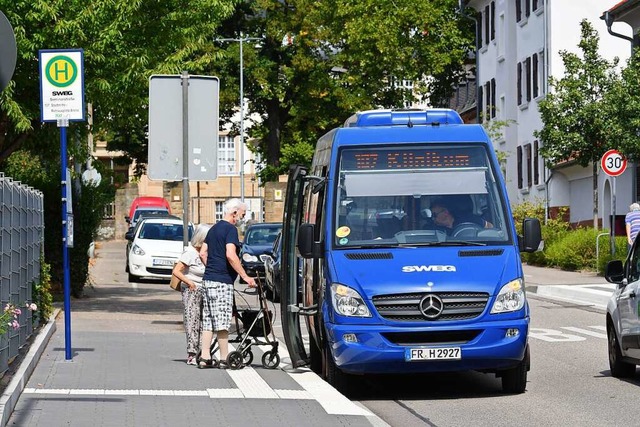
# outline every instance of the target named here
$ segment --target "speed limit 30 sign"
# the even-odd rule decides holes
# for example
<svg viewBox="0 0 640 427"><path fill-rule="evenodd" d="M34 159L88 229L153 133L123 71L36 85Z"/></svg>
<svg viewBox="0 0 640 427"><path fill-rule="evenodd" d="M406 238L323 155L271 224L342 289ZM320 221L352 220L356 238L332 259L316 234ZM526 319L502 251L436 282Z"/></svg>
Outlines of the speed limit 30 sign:
<svg viewBox="0 0 640 427"><path fill-rule="evenodd" d="M608 175L613 177L621 175L626 169L627 165L627 161L621 153L614 149L610 149L604 154L601 159L601 167L604 172Z"/></svg>

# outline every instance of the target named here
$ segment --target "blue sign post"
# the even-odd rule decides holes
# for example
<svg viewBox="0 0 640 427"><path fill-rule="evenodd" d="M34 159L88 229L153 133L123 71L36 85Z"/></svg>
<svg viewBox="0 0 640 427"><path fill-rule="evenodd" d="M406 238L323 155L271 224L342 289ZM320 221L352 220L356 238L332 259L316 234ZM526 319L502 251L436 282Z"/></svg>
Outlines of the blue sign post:
<svg viewBox="0 0 640 427"><path fill-rule="evenodd" d="M71 342L70 271L68 248L73 246L73 236L70 235L73 229L73 216L71 202L71 187L67 167L67 128L70 121L85 121L83 49L58 49L56 50L39 50L40 78L41 106L41 121L46 122L56 122L60 130L61 161L62 239L65 333L65 360L72 360Z"/></svg>

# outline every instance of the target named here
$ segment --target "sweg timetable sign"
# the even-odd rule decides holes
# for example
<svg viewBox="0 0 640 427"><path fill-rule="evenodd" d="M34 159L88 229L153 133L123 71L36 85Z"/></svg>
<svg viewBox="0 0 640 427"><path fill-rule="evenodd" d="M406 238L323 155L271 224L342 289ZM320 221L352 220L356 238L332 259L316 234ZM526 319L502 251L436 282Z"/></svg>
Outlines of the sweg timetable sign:
<svg viewBox="0 0 640 427"><path fill-rule="evenodd" d="M41 122L56 122L60 120L85 121L83 49L58 49L56 50L39 50L41 106Z"/></svg>

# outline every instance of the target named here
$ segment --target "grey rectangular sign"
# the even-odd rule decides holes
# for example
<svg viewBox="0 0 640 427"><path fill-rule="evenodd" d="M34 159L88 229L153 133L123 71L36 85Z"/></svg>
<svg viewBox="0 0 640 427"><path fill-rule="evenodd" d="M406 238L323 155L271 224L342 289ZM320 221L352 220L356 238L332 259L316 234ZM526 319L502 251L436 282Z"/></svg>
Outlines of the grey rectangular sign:
<svg viewBox="0 0 640 427"><path fill-rule="evenodd" d="M183 158L182 75L151 75L149 89L148 176L150 180L179 181L183 179ZM219 78L210 76L189 76L188 99L188 177L189 181L211 181L217 179L217 154L219 123Z"/></svg>

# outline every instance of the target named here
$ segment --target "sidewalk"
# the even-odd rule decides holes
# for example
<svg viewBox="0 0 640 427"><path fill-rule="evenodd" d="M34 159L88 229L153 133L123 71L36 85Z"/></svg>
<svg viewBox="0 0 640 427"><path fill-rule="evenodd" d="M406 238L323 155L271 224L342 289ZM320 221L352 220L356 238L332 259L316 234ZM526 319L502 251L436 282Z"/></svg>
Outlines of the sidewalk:
<svg viewBox="0 0 640 427"><path fill-rule="evenodd" d="M607 282L604 277L598 275L594 272L576 272L564 271L559 269L538 267L524 264L523 268L525 279L525 286L528 293L544 297L577 304L590 305L602 310L606 309L607 302L616 285Z"/></svg>
<svg viewBox="0 0 640 427"><path fill-rule="evenodd" d="M171 290L165 281L130 284L124 271L125 242L102 242L97 250L97 261L90 271L94 285L86 289L86 298L72 301L71 338L72 360L65 360L65 333L64 316L58 315L55 330L35 368L16 404L7 424L23 426L189 426L213 424L224 426L285 426L289 425L322 426L330 425L359 426L384 425L381 420L364 408L349 400L307 369L286 371L288 356L285 345L279 345L280 369L268 370L261 366L262 350L254 346L254 361L251 366L238 370L200 369L186 364L185 338L182 326L182 305L179 293Z"/></svg>

